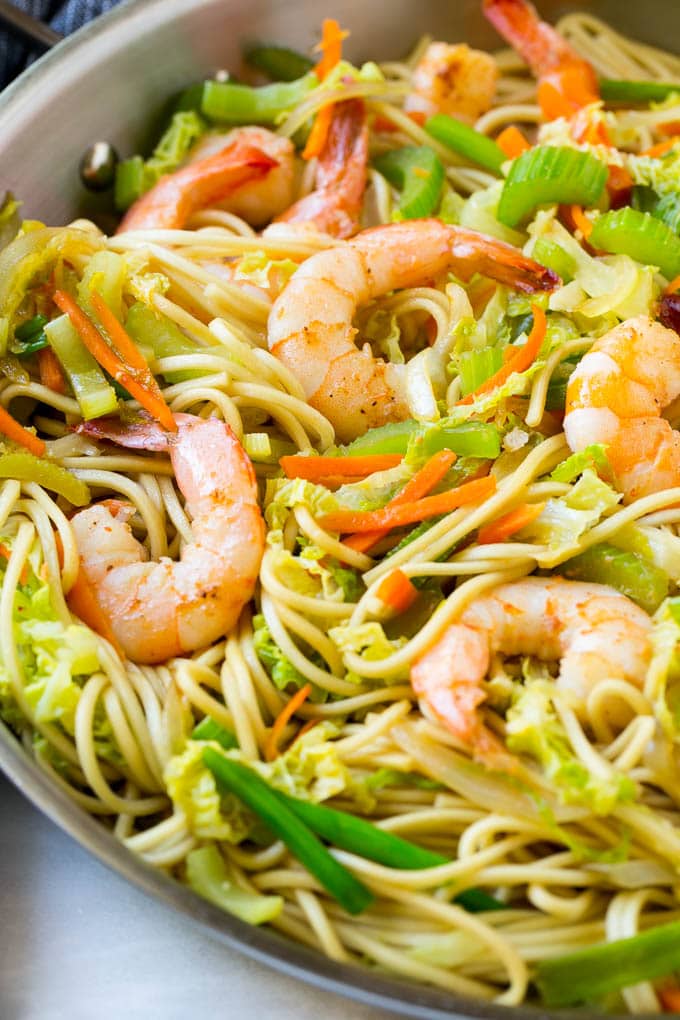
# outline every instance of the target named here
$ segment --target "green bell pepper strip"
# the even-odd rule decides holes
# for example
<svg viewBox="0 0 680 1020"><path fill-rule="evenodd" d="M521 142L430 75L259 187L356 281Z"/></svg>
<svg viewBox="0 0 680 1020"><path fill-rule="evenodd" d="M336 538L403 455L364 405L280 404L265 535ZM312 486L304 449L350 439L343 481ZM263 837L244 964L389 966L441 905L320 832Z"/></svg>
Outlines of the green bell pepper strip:
<svg viewBox="0 0 680 1020"><path fill-rule="evenodd" d="M315 74L309 73L291 82L279 83L256 87L227 82L207 81L204 85L201 112L210 119L221 123L242 124L274 124L280 116L291 110L301 102L320 83Z"/></svg>
<svg viewBox="0 0 680 1020"><path fill-rule="evenodd" d="M214 775L219 785L233 793L267 824L273 833L284 842L291 852L340 904L350 914L359 914L373 902L373 894L330 854L314 833L290 810L258 775L250 769L225 757L211 748L205 748L202 756L204 764Z"/></svg>
<svg viewBox="0 0 680 1020"><path fill-rule="evenodd" d="M575 259L557 243L545 238L538 238L530 256L542 265L552 270L562 279L563 283L568 283L573 279L577 270L577 264Z"/></svg>
<svg viewBox="0 0 680 1020"><path fill-rule="evenodd" d="M302 77L313 69L314 63L310 58L284 46L255 44L246 49L244 53L244 60L250 66L259 70L268 76L273 82L290 82Z"/></svg>
<svg viewBox="0 0 680 1020"><path fill-rule="evenodd" d="M118 401L115 391L107 381L100 367L81 341L68 316L63 315L45 325L45 334L65 373L77 400L84 418L88 420L118 410Z"/></svg>
<svg viewBox="0 0 680 1020"><path fill-rule="evenodd" d="M680 272L680 238L664 223L652 215L627 207L606 213L595 220L589 241L594 248L610 253L628 255L641 264L657 266L667 279L674 279Z"/></svg>
<svg viewBox="0 0 680 1020"><path fill-rule="evenodd" d="M603 79L600 82L600 90L601 98L606 102L623 102L640 103L661 102L674 93L680 93L680 83L662 83L658 82Z"/></svg>
<svg viewBox="0 0 680 1020"><path fill-rule="evenodd" d="M468 456L486 459L497 457L501 451L498 431L495 425L481 422L468 422L452 427L441 423L429 425L410 419L371 429L344 448L344 454L350 456L417 453L423 457L429 457L444 449L450 449L459 456Z"/></svg>
<svg viewBox="0 0 680 1020"><path fill-rule="evenodd" d="M445 176L444 166L433 151L426 147L411 146L388 151L375 159L373 165L393 186L402 192L397 212L400 219L411 219L431 216L438 205Z"/></svg>
<svg viewBox="0 0 680 1020"><path fill-rule="evenodd" d="M680 968L680 920L649 929L640 934L625 939L598 945L563 956L537 963L535 982L546 1006L566 1006L595 1001L608 993L645 981L651 981L668 975Z"/></svg>
<svg viewBox="0 0 680 1020"><path fill-rule="evenodd" d="M88 486L65 468L46 458L39 458L27 451L9 450L0 455L0 478L12 478L22 481L33 482L62 496L74 506L84 506L90 504L91 496Z"/></svg>
<svg viewBox="0 0 680 1020"><path fill-rule="evenodd" d="M604 191L608 175L607 165L589 153L567 147L541 146L526 151L512 162L502 190L497 212L498 221L513 229L541 204L577 204L590 207L596 204Z"/></svg>
<svg viewBox="0 0 680 1020"><path fill-rule="evenodd" d="M472 162L500 176L502 166L508 158L496 142L459 120L445 114L436 114L427 120L424 126L425 131L448 148Z"/></svg>
<svg viewBox="0 0 680 1020"><path fill-rule="evenodd" d="M559 570L566 578L597 583L610 586L625 595L651 615L668 595L669 575L645 558L633 552L626 551L607 543L603 543L591 547L561 565Z"/></svg>
<svg viewBox="0 0 680 1020"><path fill-rule="evenodd" d="M238 741L235 735L220 724L210 716L207 716L194 727L190 739L204 741L214 741L221 745L225 750L235 749L239 747Z"/></svg>
<svg viewBox="0 0 680 1020"><path fill-rule="evenodd" d="M121 212L127 210L142 194L144 190L144 161L141 156L137 155L117 163L114 187L114 201L116 209Z"/></svg>
<svg viewBox="0 0 680 1020"><path fill-rule="evenodd" d="M411 437L420 430L420 423L413 419L402 421L370 429L344 448L344 453L349 456L363 456L389 454L405 454Z"/></svg>

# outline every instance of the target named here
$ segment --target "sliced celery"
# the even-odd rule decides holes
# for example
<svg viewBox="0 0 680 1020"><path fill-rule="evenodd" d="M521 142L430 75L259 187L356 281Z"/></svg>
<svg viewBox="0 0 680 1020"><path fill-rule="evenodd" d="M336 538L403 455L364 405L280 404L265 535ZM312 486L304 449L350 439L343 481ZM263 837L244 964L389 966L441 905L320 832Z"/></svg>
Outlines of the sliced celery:
<svg viewBox="0 0 680 1020"><path fill-rule="evenodd" d="M73 390L84 418L91 419L117 410L118 400L114 391L107 381L102 371L92 356L82 343L68 316L63 315L45 325L45 334L61 365Z"/></svg>
<svg viewBox="0 0 680 1020"><path fill-rule="evenodd" d="M516 227L539 205L548 203L575 204L591 207L597 203L605 187L608 171L606 164L589 153L566 147L542 146L528 150L512 162L502 191L497 213L500 222L510 227Z"/></svg>
<svg viewBox="0 0 680 1020"><path fill-rule="evenodd" d="M595 221L589 240L594 248L615 254L626 254L641 264L657 266L667 279L674 279L680 272L680 238L664 223L652 215L627 207L604 214Z"/></svg>

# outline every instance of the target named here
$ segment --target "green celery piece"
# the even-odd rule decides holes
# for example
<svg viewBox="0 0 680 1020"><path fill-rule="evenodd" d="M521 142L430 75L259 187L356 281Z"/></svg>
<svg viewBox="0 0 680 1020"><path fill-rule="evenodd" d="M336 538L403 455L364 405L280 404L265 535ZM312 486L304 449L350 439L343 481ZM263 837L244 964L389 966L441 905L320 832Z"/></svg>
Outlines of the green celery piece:
<svg viewBox="0 0 680 1020"><path fill-rule="evenodd" d="M91 294L96 290L116 317L121 320L123 309L123 286L126 276L126 265L121 255L105 250L95 253L88 262L78 287L78 304L98 325L99 319L92 305Z"/></svg>
<svg viewBox="0 0 680 1020"><path fill-rule="evenodd" d="M498 221L510 227L516 227L541 204L576 204L591 207L597 203L605 187L608 171L606 164L589 153L566 147L542 146L529 149L512 162L502 190L497 212Z"/></svg>
<svg viewBox="0 0 680 1020"><path fill-rule="evenodd" d="M561 565L560 572L568 578L608 585L625 595L651 615L655 612L668 594L669 576L662 570L645 558L633 552L625 551L606 542L591 547Z"/></svg>
<svg viewBox="0 0 680 1020"><path fill-rule="evenodd" d="M216 778L218 785L236 795L285 843L291 852L340 904L348 913L357 914L366 909L373 900L373 894L333 857L309 828L280 800L278 796L254 771L239 763L225 757L211 748L203 750L203 762Z"/></svg>
<svg viewBox="0 0 680 1020"><path fill-rule="evenodd" d="M536 242L531 257L544 266L552 270L566 283L573 279L577 270L576 260L556 242L540 237Z"/></svg>
<svg viewBox="0 0 680 1020"><path fill-rule="evenodd" d="M13 478L18 480L34 482L64 497L74 506L85 506L91 502L91 495L88 486L65 468L46 458L39 458L27 451L9 450L0 454L0 478Z"/></svg>
<svg viewBox="0 0 680 1020"><path fill-rule="evenodd" d="M408 220L432 215L439 202L445 175L443 164L432 150L426 147L408 146L386 152L373 161L375 167L391 184L402 192L398 208L400 218Z"/></svg>
<svg viewBox="0 0 680 1020"><path fill-rule="evenodd" d="M357 456L395 454L405 454L411 437L420 430L420 423L413 419L402 421L370 429L344 448L344 453L349 456Z"/></svg>
<svg viewBox="0 0 680 1020"><path fill-rule="evenodd" d="M595 221L589 241L594 248L615 254L625 254L642 264L657 266L667 279L674 279L680 272L680 238L665 223L651 215L628 207L606 213Z"/></svg>
<svg viewBox="0 0 680 1020"><path fill-rule="evenodd" d="M85 347L67 315L63 315L45 325L45 334L65 373L77 400L84 418L88 420L118 410L118 401L114 389L110 386L96 361Z"/></svg>
<svg viewBox="0 0 680 1020"><path fill-rule="evenodd" d="M592 1002L611 992L645 981L651 981L669 975L680 968L680 920L649 929L642 933L625 939L599 945L557 958L544 960L537 964L535 982L546 1006L566 1006Z"/></svg>
<svg viewBox="0 0 680 1020"><path fill-rule="evenodd" d="M642 103L661 102L674 93L680 93L680 83L666 83L647 81L637 81L602 79L600 83L600 90L601 98L606 102L619 102Z"/></svg>
<svg viewBox="0 0 680 1020"><path fill-rule="evenodd" d="M301 102L307 94L319 85L319 81L311 72L291 82L254 87L228 82L207 81L204 86L201 112L210 119L221 123L242 124L274 124L279 116L291 110Z"/></svg>
<svg viewBox="0 0 680 1020"><path fill-rule="evenodd" d="M150 350L154 360L170 357L194 354L204 349L186 337L175 323L169 318L138 301L130 307L125 323L126 330L139 347ZM165 378L172 384L200 377L205 373L200 369L164 373Z"/></svg>
<svg viewBox="0 0 680 1020"><path fill-rule="evenodd" d="M419 456L428 458L445 449L451 450L460 457L470 457L486 459L494 459L500 455L500 437L497 427L491 423L475 422L467 422L456 426L434 425L424 429L422 436L415 440L412 449L417 449Z"/></svg>
<svg viewBox="0 0 680 1020"><path fill-rule="evenodd" d="M502 166L508 158L494 141L461 121L445 114L436 114L427 120L424 126L425 131L448 148L472 162L500 176Z"/></svg>
<svg viewBox="0 0 680 1020"><path fill-rule="evenodd" d="M290 82L303 76L312 70L314 65L312 60L306 56L284 46L259 44L253 44L244 51L244 59L247 64L259 70L268 76L274 82Z"/></svg>
<svg viewBox="0 0 680 1020"><path fill-rule="evenodd" d="M136 155L128 159L119 162L116 168L116 172L114 188L114 200L116 209L121 212L127 210L142 194L144 190L144 162L141 156Z"/></svg>
<svg viewBox="0 0 680 1020"><path fill-rule="evenodd" d="M214 741L218 743L226 750L236 749L239 745L236 736L225 728L210 716L205 716L194 728L191 735L192 740L210 741Z"/></svg>
<svg viewBox="0 0 680 1020"><path fill-rule="evenodd" d="M253 893L240 888L229 881L223 859L215 845L198 848L187 855L186 863L188 884L199 895L231 914L250 924L256 925L272 921L280 914L284 904L283 897Z"/></svg>

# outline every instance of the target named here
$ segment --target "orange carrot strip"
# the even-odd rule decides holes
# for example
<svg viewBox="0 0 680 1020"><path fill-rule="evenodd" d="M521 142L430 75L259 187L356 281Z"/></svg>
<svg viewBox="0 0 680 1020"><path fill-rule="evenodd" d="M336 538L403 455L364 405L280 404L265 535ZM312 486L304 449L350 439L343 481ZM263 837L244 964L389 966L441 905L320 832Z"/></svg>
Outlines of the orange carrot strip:
<svg viewBox="0 0 680 1020"><path fill-rule="evenodd" d="M320 155L324 147L332 121L334 104L328 104L320 109L317 114L303 151L302 156L305 160L309 160Z"/></svg>
<svg viewBox="0 0 680 1020"><path fill-rule="evenodd" d="M678 275L668 284L664 291L664 295L672 294L680 289L680 275Z"/></svg>
<svg viewBox="0 0 680 1020"><path fill-rule="evenodd" d="M656 158L664 155L680 142L680 135L675 135L667 139L654 145L641 153L641 155L653 158Z"/></svg>
<svg viewBox="0 0 680 1020"><path fill-rule="evenodd" d="M322 24L322 39L318 47L322 55L314 70L319 80L323 81L328 74L340 61L342 54L342 43L349 33L341 29L337 20L330 18L325 18Z"/></svg>
<svg viewBox="0 0 680 1020"><path fill-rule="evenodd" d="M102 325L108 334L116 352L131 374L136 376L139 382L157 402L159 423L168 431L177 432L177 426L171 411L163 396L156 380L140 350L98 292L93 292L91 297L92 303Z"/></svg>
<svg viewBox="0 0 680 1020"><path fill-rule="evenodd" d="M495 479L490 476L466 483L453 490L414 501L396 505L389 505L374 511L363 511L341 510L321 516L317 522L322 528L330 531L345 532L368 532L386 528L390 529L416 523L434 516L447 513L461 506L481 500L490 495L496 488Z"/></svg>
<svg viewBox="0 0 680 1020"><path fill-rule="evenodd" d="M508 158L513 159L517 157L532 147L522 132L514 125L510 125L503 130L496 138L496 143Z"/></svg>
<svg viewBox="0 0 680 1020"><path fill-rule="evenodd" d="M58 394L63 394L67 391L65 381L60 364L54 352L51 348L47 347L39 351L37 356L39 373L41 384Z"/></svg>
<svg viewBox="0 0 680 1020"><path fill-rule="evenodd" d="M352 457L329 457L285 456L280 459L279 463L288 478L299 478L314 481L320 477L328 475L363 478L375 472L389 469L398 465L403 459L402 454L387 454Z"/></svg>
<svg viewBox="0 0 680 1020"><path fill-rule="evenodd" d="M284 707L274 722L268 737L265 749L265 756L268 761L272 761L279 755L278 743L281 735L291 717L304 702L310 694L312 689L311 684L307 683L294 694Z"/></svg>
<svg viewBox="0 0 680 1020"><path fill-rule="evenodd" d="M44 442L14 419L4 407L0 405L0 432L8 438L24 447L36 456L40 457L44 455L46 447Z"/></svg>
<svg viewBox="0 0 680 1020"><path fill-rule="evenodd" d="M581 231L584 240L588 240L593 228L593 224L585 215L582 207L576 204L572 204L569 208L570 214L576 228Z"/></svg>
<svg viewBox="0 0 680 1020"><path fill-rule="evenodd" d="M661 989L657 989L657 993L662 1004L664 1012L675 1013L680 1013L680 988L676 985L670 985Z"/></svg>
<svg viewBox="0 0 680 1020"><path fill-rule="evenodd" d="M131 371L106 342L90 318L76 303L68 293L57 289L53 297L54 302L62 311L68 315L87 349L105 370L117 381L129 391L148 412L162 424L167 418L168 407L163 400L159 401L157 397L148 391L140 380L138 374L132 375Z"/></svg>
<svg viewBox="0 0 680 1020"><path fill-rule="evenodd" d="M620 199L627 195L634 183L632 176L626 168L610 164L608 168L608 173L607 188L612 199Z"/></svg>
<svg viewBox="0 0 680 1020"><path fill-rule="evenodd" d="M477 390L463 398L457 403L464 405L472 403L477 396L490 391L502 385L515 372L522 372L529 368L538 355L546 333L547 324L545 312L537 305L532 305L532 309L534 320L532 329L524 346L518 349L514 357L509 360L492 376L483 383Z"/></svg>
<svg viewBox="0 0 680 1020"><path fill-rule="evenodd" d="M375 592L378 598L398 614L402 613L408 609L418 597L418 591L411 581L400 569L396 568L382 579Z"/></svg>
<svg viewBox="0 0 680 1020"><path fill-rule="evenodd" d="M423 498L442 480L456 459L456 454L449 450L442 450L435 455L409 480L401 491L388 502L387 506L397 506ZM365 552L369 550L389 533L389 528L366 533L349 536L343 543L356 551Z"/></svg>
<svg viewBox="0 0 680 1020"><path fill-rule="evenodd" d="M523 503L499 518L483 527L478 532L478 544L489 544L502 542L531 523L539 516L545 507L545 503L529 504Z"/></svg>

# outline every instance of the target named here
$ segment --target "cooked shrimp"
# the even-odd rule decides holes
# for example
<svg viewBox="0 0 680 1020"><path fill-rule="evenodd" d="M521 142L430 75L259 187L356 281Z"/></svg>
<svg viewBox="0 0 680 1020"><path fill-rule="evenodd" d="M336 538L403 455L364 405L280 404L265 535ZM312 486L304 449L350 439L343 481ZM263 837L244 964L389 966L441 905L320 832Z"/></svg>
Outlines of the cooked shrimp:
<svg viewBox="0 0 680 1020"><path fill-rule="evenodd" d="M498 65L490 54L471 48L465 44L452 45L444 42L433 42L428 47L412 73L413 92L405 99L404 108L407 112L417 111L429 116L438 113L444 113L472 123L490 108L494 98L498 76Z"/></svg>
<svg viewBox="0 0 680 1020"><path fill-rule="evenodd" d="M680 435L661 414L680 394L680 337L672 330L644 316L640 316L621 323L596 341L571 375L567 388L564 429L569 446L576 452L593 443L606 444L608 457L626 501L680 485Z"/></svg>
<svg viewBox="0 0 680 1020"><path fill-rule="evenodd" d="M496 29L527 63L539 83L538 94L539 103L548 119L570 115L600 98L597 76L592 66L578 54L552 26L540 19L536 10L527 0L484 0L483 12Z"/></svg>
<svg viewBox="0 0 680 1020"><path fill-rule="evenodd" d="M268 325L269 348L299 378L309 402L332 422L340 441L347 442L373 427L410 416L402 381L404 368L373 357L368 347L360 351L355 345L352 320L358 306L390 291L418 285L452 268L461 274L481 273L524 292L554 289L557 279L553 273L499 240L431 218L369 228L350 240L309 257L298 269L272 307Z"/></svg>
<svg viewBox="0 0 680 1020"><path fill-rule="evenodd" d="M265 176L241 185L223 199L214 203L220 208L238 215L255 228L262 227L288 208L293 201L298 179L298 164L295 157L295 149L291 141L262 127L250 126L237 128L227 133L209 132L198 141L189 154L189 164L205 159L220 151L225 147L239 141L258 149L277 162Z"/></svg>
<svg viewBox="0 0 680 1020"><path fill-rule="evenodd" d="M193 213L234 195L245 186L263 178L279 165L277 160L251 143L249 134L241 134L216 153L191 163L173 173L164 176L132 205L124 217L118 229L118 233L135 230L152 229L181 229Z"/></svg>
<svg viewBox="0 0 680 1020"><path fill-rule="evenodd" d="M158 450L169 449L172 466L192 521L192 541L183 547L180 560L147 561L145 548L132 536L125 512L112 512L117 506L101 502L75 514L72 521L83 570L126 655L135 662L154 663L196 650L224 636L232 629L254 590L264 546L264 526L257 500L257 488L252 465L229 427L223 421L177 414L178 433L170 435L151 422L126 428L114 422L88 422L82 429L89 435L110 439L122 445Z"/></svg>
<svg viewBox="0 0 680 1020"><path fill-rule="evenodd" d="M497 757L500 747L494 735L486 729L476 710L486 698L484 681L493 653L501 652L507 656L532 655L544 661L560 660L557 688L565 693L575 711L582 716L588 694L602 679L616 677L641 688L651 656L651 621L647 614L624 596L608 586L551 578L532 577L500 586L470 604L457 621L447 628L440 639L410 668L413 689L435 716L458 738L475 751L475 756L490 762Z"/></svg>
<svg viewBox="0 0 680 1020"><path fill-rule="evenodd" d="M331 122L323 149L318 158L314 191L307 195L278 217L280 221L315 224L317 229L334 237L347 238L359 229L362 202L366 183L366 171L368 156L368 131L365 114L365 104L360 100L348 100L334 105Z"/></svg>

